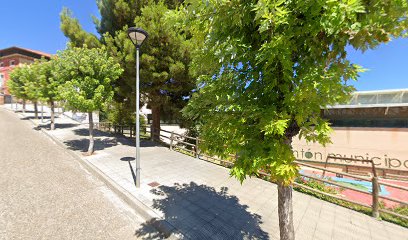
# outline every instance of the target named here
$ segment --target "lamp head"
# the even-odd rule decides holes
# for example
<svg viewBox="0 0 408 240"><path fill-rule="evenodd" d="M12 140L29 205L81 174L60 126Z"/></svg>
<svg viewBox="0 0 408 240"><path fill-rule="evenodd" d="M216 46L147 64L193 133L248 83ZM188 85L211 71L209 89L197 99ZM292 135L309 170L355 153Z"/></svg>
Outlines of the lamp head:
<svg viewBox="0 0 408 240"><path fill-rule="evenodd" d="M140 47L144 41L148 38L148 33L144 30L140 28L133 27L129 27L127 32L129 37L133 43L137 48L141 48Z"/></svg>

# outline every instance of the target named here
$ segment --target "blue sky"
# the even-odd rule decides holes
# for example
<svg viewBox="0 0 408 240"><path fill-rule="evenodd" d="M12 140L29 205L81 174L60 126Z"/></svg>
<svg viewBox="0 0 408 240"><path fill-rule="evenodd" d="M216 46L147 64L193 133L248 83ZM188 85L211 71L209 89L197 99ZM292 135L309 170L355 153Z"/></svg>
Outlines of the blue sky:
<svg viewBox="0 0 408 240"><path fill-rule="evenodd" d="M11 1L2 1L0 8L0 20L1 24L0 39L0 49L12 46L17 46L29 48L54 54L58 50L64 50L67 40L61 32L59 28L59 14L63 7L69 7L73 12L75 17L77 17L85 30L96 33L91 17L92 15L99 16L95 0L37 0L33 1L25 0L13 0ZM366 53L356 52L350 48L349 57L352 62L360 65L369 70L361 75L358 82L354 83L357 90L374 90L389 89L408 88L408 39L398 39L392 41L373 50L366 51Z"/></svg>

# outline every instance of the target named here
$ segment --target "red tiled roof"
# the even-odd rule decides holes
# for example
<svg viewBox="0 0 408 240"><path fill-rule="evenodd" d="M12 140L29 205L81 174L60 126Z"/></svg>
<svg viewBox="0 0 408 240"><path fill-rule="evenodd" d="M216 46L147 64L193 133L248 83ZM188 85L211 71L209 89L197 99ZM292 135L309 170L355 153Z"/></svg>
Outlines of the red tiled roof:
<svg viewBox="0 0 408 240"><path fill-rule="evenodd" d="M22 51L37 55L46 57L47 58L51 58L51 54L50 54L43 52L35 50L24 48L14 46L12 47L7 48L3 49L0 49L0 56L1 58L3 54L1 53L8 52L12 52L13 50L17 52Z"/></svg>
<svg viewBox="0 0 408 240"><path fill-rule="evenodd" d="M49 57L50 59L51 56L52 55L44 52L43 52L35 50L25 48L17 47L18 48L28 51L30 51L37 54L47 57Z"/></svg>

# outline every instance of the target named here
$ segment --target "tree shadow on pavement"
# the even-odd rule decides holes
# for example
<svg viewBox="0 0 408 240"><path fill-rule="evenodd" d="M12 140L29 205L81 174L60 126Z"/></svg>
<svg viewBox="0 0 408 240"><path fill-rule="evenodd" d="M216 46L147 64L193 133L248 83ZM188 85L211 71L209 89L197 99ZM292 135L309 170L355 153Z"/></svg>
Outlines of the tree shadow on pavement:
<svg viewBox="0 0 408 240"><path fill-rule="evenodd" d="M79 126L79 124L63 123L55 123L55 130L67 128L71 128ZM49 121L44 121L43 123L39 123L39 125L34 127L33 129L36 130L46 129L49 130L51 129L51 125Z"/></svg>
<svg viewBox="0 0 408 240"><path fill-rule="evenodd" d="M81 136L89 136L89 130L86 128L80 128L78 129L74 129L73 131L76 135ZM111 137L112 135L110 133L98 130L99 129L94 129L94 136L97 137Z"/></svg>
<svg viewBox="0 0 408 240"><path fill-rule="evenodd" d="M40 115L36 118L34 117L36 116L26 116L19 119L23 120L26 120L35 119L41 120L41 116ZM43 119L49 119L52 117L47 116L43 116Z"/></svg>
<svg viewBox="0 0 408 240"><path fill-rule="evenodd" d="M248 206L240 204L239 200L236 196L228 195L228 188L224 187L218 192L212 187L201 185L192 182L189 184L176 184L173 186L161 186L151 191L159 197L153 201L153 208L164 213L164 220L174 227L174 233L181 233L188 239L238 239L269 239L268 233L262 230L260 226L261 222L261 216L248 212ZM147 239L154 239L147 237L143 227L136 231L136 236ZM145 225L150 226L147 222Z"/></svg>
<svg viewBox="0 0 408 240"><path fill-rule="evenodd" d="M27 110L23 111L22 109L17 109L19 110L13 110L17 113L35 113L35 111L33 110ZM38 113L40 114L40 110Z"/></svg>
<svg viewBox="0 0 408 240"><path fill-rule="evenodd" d="M55 130L69 128L71 128L79 126L81 124L65 123L55 123ZM48 123L40 125L41 129L42 128L50 129L51 128L51 124L48 120Z"/></svg>
<svg viewBox="0 0 408 240"><path fill-rule="evenodd" d="M70 140L64 141L64 144L68 146L68 149L77 151L86 152L88 148L89 144L89 139L83 138L81 139ZM115 146L117 145L117 141L114 139L105 138L107 139L94 139L94 150L97 151L103 150L103 149Z"/></svg>
<svg viewBox="0 0 408 240"><path fill-rule="evenodd" d="M95 129L94 130L94 136L97 137L115 137L117 141L118 142L123 145L131 146L135 146L135 139L123 136L123 135L111 133ZM80 128L72 130L74 133L79 136L89 136L89 130L85 128ZM160 146L160 144L150 141L144 141L142 140L140 144L141 147L151 147Z"/></svg>

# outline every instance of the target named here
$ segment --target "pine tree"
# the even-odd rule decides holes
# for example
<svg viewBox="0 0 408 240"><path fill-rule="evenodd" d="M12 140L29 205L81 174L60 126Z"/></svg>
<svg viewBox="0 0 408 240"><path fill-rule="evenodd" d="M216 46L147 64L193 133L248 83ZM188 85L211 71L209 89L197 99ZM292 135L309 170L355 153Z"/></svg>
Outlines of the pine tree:
<svg viewBox="0 0 408 240"><path fill-rule="evenodd" d="M182 117L179 112L184 105L194 86L193 81L189 74L190 52L192 48L185 31L180 23L184 12L178 9L182 1L175 0L163 2L146 1L101 0L97 2L101 16L100 20L93 17L98 32L101 36L98 45L94 41L97 37L83 30L76 19L72 18L72 14L67 10L63 10L61 17L61 29L75 46L81 46L86 43L88 47L99 47L100 44L105 45L109 55L115 59L121 65L124 70L118 81L114 82L115 92L115 101L122 103L129 109L135 109L135 48L129 39L126 32L129 26L135 25L143 28L149 32L150 36L141 49L141 84L142 102L148 104L152 109L153 124L155 129L160 128L160 120L163 116ZM147 13L154 16L148 16Z"/></svg>

